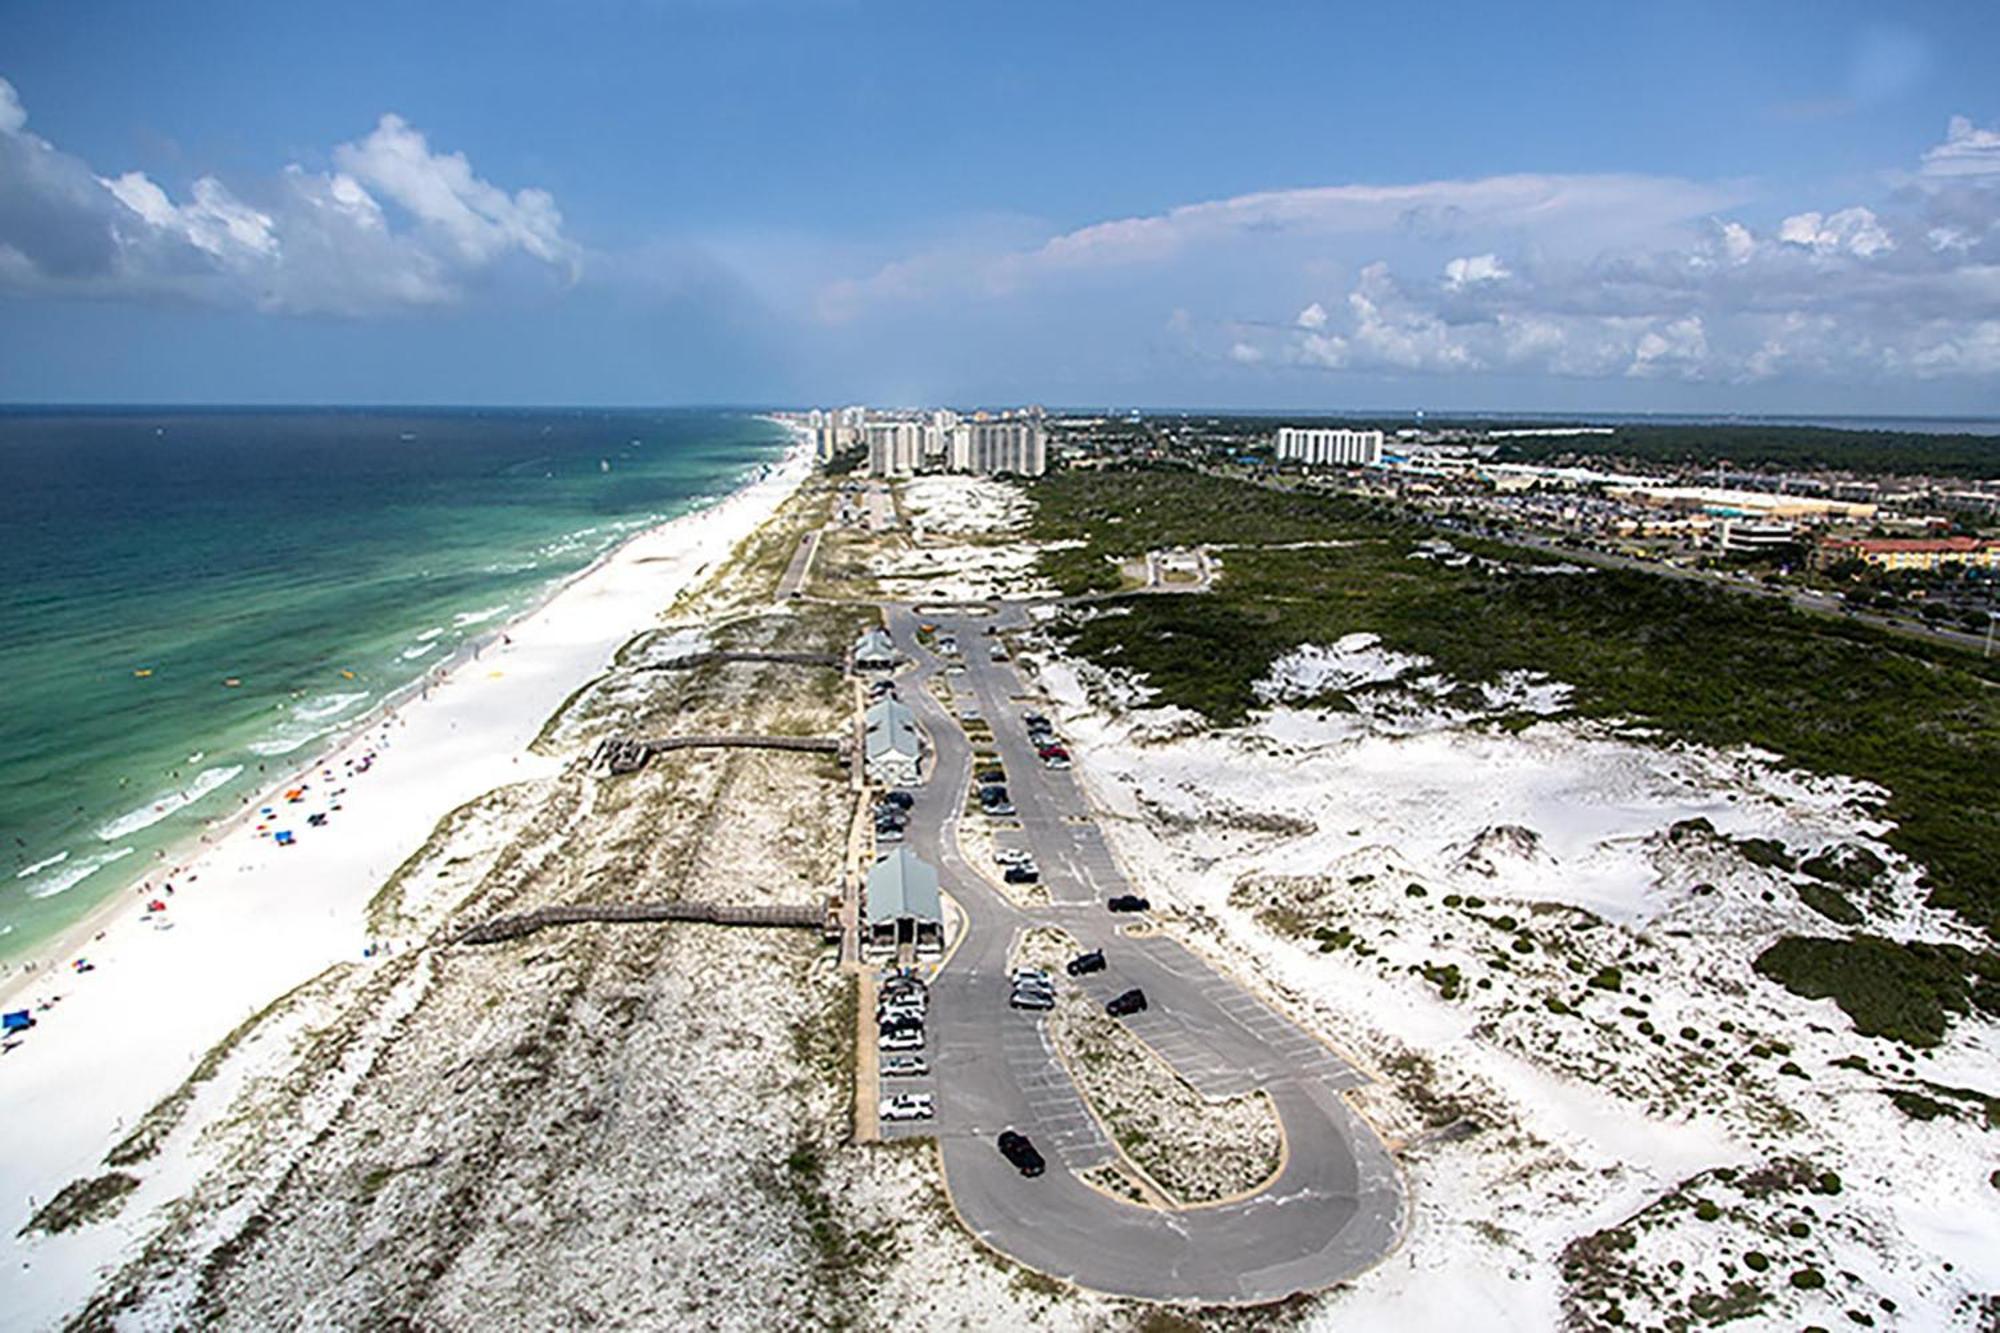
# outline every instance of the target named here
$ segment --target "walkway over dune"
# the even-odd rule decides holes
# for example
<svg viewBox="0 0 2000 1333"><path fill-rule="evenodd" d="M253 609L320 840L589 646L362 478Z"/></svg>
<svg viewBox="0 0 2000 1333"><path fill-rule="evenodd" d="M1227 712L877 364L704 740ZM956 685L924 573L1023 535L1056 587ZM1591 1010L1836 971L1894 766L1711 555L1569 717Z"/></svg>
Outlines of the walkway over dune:
<svg viewBox="0 0 2000 1333"><path fill-rule="evenodd" d="M712 664L734 662L775 663L841 669L845 663L839 654L768 650L717 651L703 652L658 662L645 662L633 666L633 671L656 671L689 670Z"/></svg>
<svg viewBox="0 0 2000 1333"><path fill-rule="evenodd" d="M458 944L495 943L522 937L547 927L594 922L627 923L662 922L688 922L757 927L787 927L827 929L831 914L830 906L811 904L737 905L675 901L640 903L552 906L517 915L498 917L465 930L458 938Z"/></svg>
<svg viewBox="0 0 2000 1333"><path fill-rule="evenodd" d="M744 734L707 734L656 738L611 737L601 742L592 756L591 766L603 765L610 774L631 773L643 768L655 753L692 748L754 748L830 754L847 761L847 743L837 737L814 737Z"/></svg>

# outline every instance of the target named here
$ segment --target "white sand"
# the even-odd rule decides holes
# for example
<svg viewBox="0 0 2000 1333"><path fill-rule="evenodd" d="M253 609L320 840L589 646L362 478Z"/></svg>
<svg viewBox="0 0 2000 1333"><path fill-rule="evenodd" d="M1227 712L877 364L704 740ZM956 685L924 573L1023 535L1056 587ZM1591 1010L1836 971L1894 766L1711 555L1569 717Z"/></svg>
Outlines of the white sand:
<svg viewBox="0 0 2000 1333"><path fill-rule="evenodd" d="M508 783L551 772L558 761L525 753L548 716L618 648L775 510L810 470L809 454L796 448L769 475L718 503L639 535L505 631L509 640L456 667L447 680L304 769L317 801L333 785L349 788L325 828L307 827L303 812L320 806L280 806L298 844L282 849L248 823L229 830L178 873L162 930L137 895L93 926L105 935L67 953L56 968L8 985L7 1008L61 997L19 1047L0 1058L0 1115L9 1143L0 1158L0 1210L9 1237L65 1183L102 1173L101 1157L144 1112L185 1078L202 1055L250 1014L333 963L363 957L366 904L383 881L455 807ZM12 1324L64 1278L15 1262L0 1277L0 1323ZM318 775L372 749L379 752L370 772L326 784ZM81 952L97 967L75 976L68 963ZM103 1231L115 1244L117 1224Z"/></svg>

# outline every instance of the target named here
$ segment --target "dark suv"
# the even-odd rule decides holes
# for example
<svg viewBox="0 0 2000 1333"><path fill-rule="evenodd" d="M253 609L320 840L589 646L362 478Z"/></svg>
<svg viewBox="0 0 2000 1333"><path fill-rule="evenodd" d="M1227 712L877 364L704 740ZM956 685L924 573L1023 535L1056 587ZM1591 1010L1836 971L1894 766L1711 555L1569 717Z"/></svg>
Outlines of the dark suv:
<svg viewBox="0 0 2000 1333"><path fill-rule="evenodd" d="M1106 1008L1107 1013L1114 1017L1124 1017L1144 1011L1148 1008L1146 997L1140 988L1133 988L1119 995L1107 1003Z"/></svg>
<svg viewBox="0 0 2000 1333"><path fill-rule="evenodd" d="M1037 1177L1045 1172L1045 1161L1026 1136L1012 1130L1002 1131L998 1138L998 1150L1025 1177Z"/></svg>
<svg viewBox="0 0 2000 1333"><path fill-rule="evenodd" d="M1132 894L1122 894L1111 897L1106 904L1110 911L1128 913L1149 911L1150 904L1146 898Z"/></svg>
<svg viewBox="0 0 2000 1333"><path fill-rule="evenodd" d="M1102 948L1077 955L1066 966L1066 972L1073 977L1077 977L1092 973L1103 971L1106 966L1106 961Z"/></svg>

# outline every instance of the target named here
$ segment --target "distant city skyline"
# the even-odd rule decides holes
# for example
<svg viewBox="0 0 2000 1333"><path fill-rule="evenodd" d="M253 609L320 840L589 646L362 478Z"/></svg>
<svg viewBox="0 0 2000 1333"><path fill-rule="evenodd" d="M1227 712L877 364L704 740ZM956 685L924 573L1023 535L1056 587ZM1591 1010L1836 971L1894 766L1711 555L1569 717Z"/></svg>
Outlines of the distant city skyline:
<svg viewBox="0 0 2000 1333"><path fill-rule="evenodd" d="M2000 409L2000 22L1988 5L1540 7L1533 21L1466 3L1406 14L1299 4L1226 10L1188 5L948 7L799 0L566 7L504 2L485 5L203 8L15 6L0 17L0 402L317 404L1092 403L1356 415L1443 412L1994 416Z"/></svg>

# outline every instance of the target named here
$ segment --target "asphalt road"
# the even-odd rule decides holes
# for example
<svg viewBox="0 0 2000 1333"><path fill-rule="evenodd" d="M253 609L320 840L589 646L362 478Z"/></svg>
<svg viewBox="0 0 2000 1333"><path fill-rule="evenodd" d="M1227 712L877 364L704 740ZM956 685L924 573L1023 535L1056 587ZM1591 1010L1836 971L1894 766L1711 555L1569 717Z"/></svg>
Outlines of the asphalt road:
<svg viewBox="0 0 2000 1333"><path fill-rule="evenodd" d="M1705 584L1718 589L1784 601L1801 612L1851 620L1882 630L1973 652L1985 652L1986 636L1942 626L1932 626L1917 620L1892 619L1877 612L1848 607L1837 595L1733 579L1717 572L1684 568L1658 561L1646 561L1608 552L1570 547L1526 534L1494 539L1582 563Z"/></svg>
<svg viewBox="0 0 2000 1333"><path fill-rule="evenodd" d="M932 779L916 793L908 843L940 871L942 885L967 914L962 939L932 983L927 1045L931 1079L885 1085L884 1093L924 1088L936 1094L935 1119L883 1127L886 1135L929 1134L938 1140L948 1188L961 1217L987 1244L1036 1269L1108 1293L1160 1300L1253 1304L1330 1286L1370 1267L1394 1247L1404 1224L1405 1196L1390 1154L1338 1094L1366 1080L1332 1051L1167 937L1121 933L1136 919L1107 912L1107 897L1131 890L1091 819L1090 806L1069 774L1043 768L1026 738L1013 666L989 660L984 625L1009 617L926 613L926 619L959 634L965 672L945 678L974 697L995 733L1021 824L999 841L1032 850L1053 900L1047 907L1017 908L959 855L956 835L970 778L971 748L952 711L940 705L925 683L945 666L917 643L915 613L898 608L890 613L890 632L917 666L900 676L901 693L930 737L937 758ZM1104 947L1109 967L1081 983L1098 1003L1134 985L1144 988L1151 1007L1127 1023L1204 1094L1217 1098L1261 1087L1271 1094L1288 1148L1279 1176L1253 1197L1199 1208L1172 1211L1123 1203L1083 1183L1074 1173L1115 1156L1051 1048L1041 1015L1008 1007L1007 953L1019 932L1034 924L1060 924L1086 949ZM994 1140L1007 1127L1027 1134L1050 1162L1046 1175L1026 1180L998 1152Z"/></svg>

